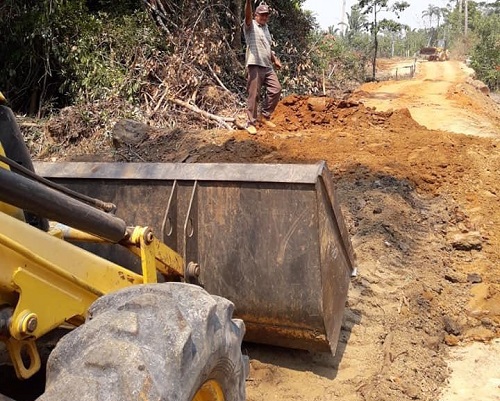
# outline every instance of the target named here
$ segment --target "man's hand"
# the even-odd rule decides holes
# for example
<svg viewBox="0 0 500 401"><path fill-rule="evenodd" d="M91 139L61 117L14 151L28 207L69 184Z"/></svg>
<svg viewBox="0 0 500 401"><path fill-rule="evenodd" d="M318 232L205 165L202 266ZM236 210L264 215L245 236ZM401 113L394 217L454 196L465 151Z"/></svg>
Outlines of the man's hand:
<svg viewBox="0 0 500 401"><path fill-rule="evenodd" d="M280 61L276 56L274 52L275 51L271 52L271 61L276 69L278 69L278 70L282 68L282 65Z"/></svg>

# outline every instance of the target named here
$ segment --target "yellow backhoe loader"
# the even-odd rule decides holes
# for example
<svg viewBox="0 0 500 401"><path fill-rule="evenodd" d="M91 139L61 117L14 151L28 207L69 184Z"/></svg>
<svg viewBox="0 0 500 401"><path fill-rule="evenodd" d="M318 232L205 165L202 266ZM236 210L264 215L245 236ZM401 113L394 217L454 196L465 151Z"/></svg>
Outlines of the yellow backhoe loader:
<svg viewBox="0 0 500 401"><path fill-rule="evenodd" d="M449 52L447 49L440 47L425 47L420 49L420 55L424 57L427 61L448 61L450 57Z"/></svg>
<svg viewBox="0 0 500 401"><path fill-rule="evenodd" d="M0 108L0 349L20 380L29 378L42 367L47 370L45 388L38 400L187 400L244 400L247 365L240 349L244 334L247 341L335 353L350 278L354 268L354 255L325 163L302 165L65 163L32 163L12 111L3 104ZM40 356L39 347L54 330L67 330L45 362ZM15 399L17 395L0 386L0 399Z"/></svg>

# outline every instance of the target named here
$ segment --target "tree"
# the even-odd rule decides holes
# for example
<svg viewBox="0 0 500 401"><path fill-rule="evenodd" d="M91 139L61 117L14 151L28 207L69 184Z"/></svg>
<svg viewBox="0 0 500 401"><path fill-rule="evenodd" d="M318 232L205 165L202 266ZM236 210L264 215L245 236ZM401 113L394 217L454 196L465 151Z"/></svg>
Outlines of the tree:
<svg viewBox="0 0 500 401"><path fill-rule="evenodd" d="M429 18L429 30L430 32L428 41L427 46L431 46L434 45L437 39L437 31L439 31L439 24L441 15L440 8L431 4L429 4L427 9L422 12L422 18ZM434 30L433 23L434 17L436 17L438 25L437 30Z"/></svg>
<svg viewBox="0 0 500 401"><path fill-rule="evenodd" d="M359 5L355 5L351 7L351 14L347 13L347 23L346 36L348 40L353 38L356 35L362 32L365 28L368 21L366 15L361 12Z"/></svg>
<svg viewBox="0 0 500 401"><path fill-rule="evenodd" d="M409 5L407 1L396 2L390 6L388 0L357 0L362 14L366 15L372 14L373 20L368 25L373 37L373 49L372 72L372 79L375 80L377 55L378 49L378 36L379 26L378 15L383 11L392 12L399 16L399 13L405 10ZM393 21L396 25L397 22ZM388 24L385 21L384 24Z"/></svg>
<svg viewBox="0 0 500 401"><path fill-rule="evenodd" d="M429 27L432 28L433 18L434 16L438 16L440 11L439 12L439 7L429 4L427 9L423 11L422 12L422 17L425 18L429 18Z"/></svg>
<svg viewBox="0 0 500 401"><path fill-rule="evenodd" d="M464 30L464 35L467 36L468 34L469 19L468 4L468 0L465 0L465 13L464 11L465 17L464 16L465 21Z"/></svg>
<svg viewBox="0 0 500 401"><path fill-rule="evenodd" d="M379 25L379 31L390 40L390 51L386 50L386 54L390 55L390 57L394 57L396 48L396 41L401 38L402 33L410 31L410 26L400 24L394 21L388 20L382 20Z"/></svg>
<svg viewBox="0 0 500 401"><path fill-rule="evenodd" d="M473 14L473 22L474 36L477 36L477 40L471 54L472 61L471 66L475 70L477 77L488 85L490 89L496 91L500 90L500 14L497 12L500 6L500 2L498 1L489 7L482 7L481 13Z"/></svg>

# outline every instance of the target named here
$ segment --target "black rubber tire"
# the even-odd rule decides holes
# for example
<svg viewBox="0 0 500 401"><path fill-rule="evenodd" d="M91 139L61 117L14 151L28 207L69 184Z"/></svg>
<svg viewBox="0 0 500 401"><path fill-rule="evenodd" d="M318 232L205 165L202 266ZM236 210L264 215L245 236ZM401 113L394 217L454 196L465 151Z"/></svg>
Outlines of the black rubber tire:
<svg viewBox="0 0 500 401"><path fill-rule="evenodd" d="M206 380L214 379L221 385L226 401L244 401L247 366L241 352L241 344L244 333L244 323L240 320L232 318L234 305L226 299L211 295L201 288L193 285L181 283L163 283L157 284L134 286L100 298L91 306L87 322L62 338L50 356L47 366L47 379L45 393L37 399L43 401L129 401L147 400L190 401Z"/></svg>

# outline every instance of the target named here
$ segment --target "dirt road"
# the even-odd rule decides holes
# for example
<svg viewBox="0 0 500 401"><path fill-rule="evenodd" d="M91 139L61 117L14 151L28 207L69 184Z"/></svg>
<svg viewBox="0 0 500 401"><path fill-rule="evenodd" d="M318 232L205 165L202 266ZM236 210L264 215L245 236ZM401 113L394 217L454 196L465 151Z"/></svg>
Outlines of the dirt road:
<svg viewBox="0 0 500 401"><path fill-rule="evenodd" d="M383 401L472 399L498 400L499 360L498 342L490 341L500 337L500 179L500 106L467 82L468 71L462 63L451 62L419 63L416 77L410 80L366 84L348 100L291 96L282 100L274 116L276 129L261 128L256 136L250 136L244 131L184 132L178 129L151 137L139 145L116 148L104 136L78 143L57 154L45 153L44 158L49 159L209 162L248 162L285 163L327 161L357 254L359 273L352 281L337 356L245 344L244 350L251 358L251 369L247 387L248 401L273 400L304 400ZM466 386L482 388L473 390L481 397L468 397ZM463 346L476 343L478 355ZM486 366L493 363L484 374L477 368ZM465 398L458 398L456 391L463 391ZM466 362L466 370L460 364L460 359Z"/></svg>
<svg viewBox="0 0 500 401"><path fill-rule="evenodd" d="M500 218L498 173L500 169L500 115L498 105L466 82L469 70L459 62L430 63L419 63L417 76L411 80L366 84L353 96L369 107L382 111L393 110L379 116L359 105L337 104L329 110L328 101L320 99L284 99L276 119L282 129L262 133L258 138L259 143L272 147L283 161L326 159L336 175L336 182L351 229L359 264L359 276L352 282L340 346L336 357L305 352L248 347L252 368L248 389L248 399L299 400L438 400L465 399L499 400L499 343L463 349L462 345L474 341L486 341L499 336L500 310L499 230Z"/></svg>
<svg viewBox="0 0 500 401"><path fill-rule="evenodd" d="M483 97L467 96L472 87L460 84L472 80L468 78L474 72L462 63L451 61L446 63L434 62L422 62L418 64L419 69L417 79L397 81L392 81L388 83L365 85L362 93L357 93L362 96L364 105L375 107L380 110L408 108L413 118L420 124L430 129L437 130L444 129L449 132L490 137L498 137L498 124L499 120L498 111L491 107L484 107L485 100Z"/></svg>

